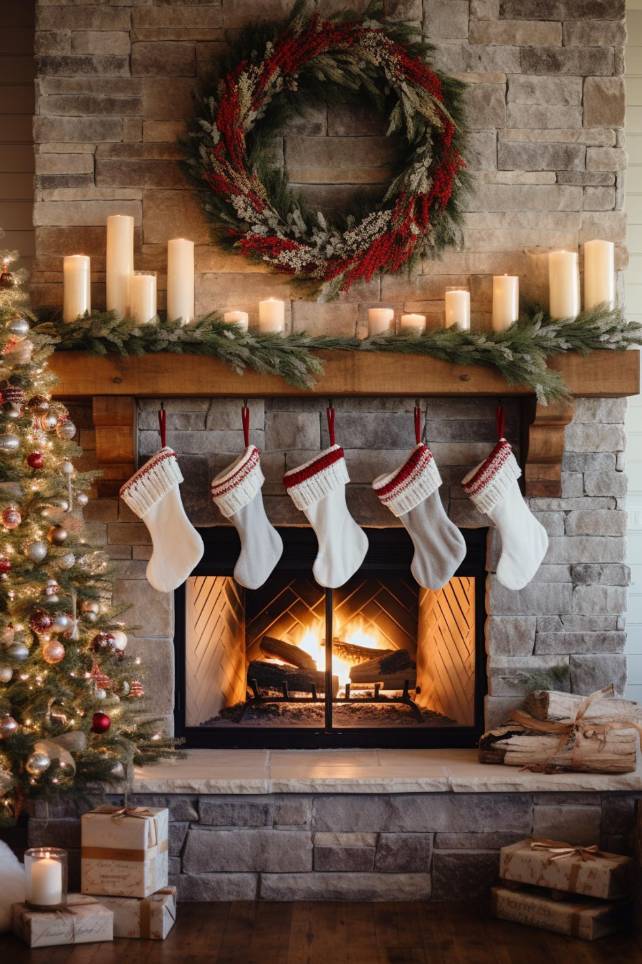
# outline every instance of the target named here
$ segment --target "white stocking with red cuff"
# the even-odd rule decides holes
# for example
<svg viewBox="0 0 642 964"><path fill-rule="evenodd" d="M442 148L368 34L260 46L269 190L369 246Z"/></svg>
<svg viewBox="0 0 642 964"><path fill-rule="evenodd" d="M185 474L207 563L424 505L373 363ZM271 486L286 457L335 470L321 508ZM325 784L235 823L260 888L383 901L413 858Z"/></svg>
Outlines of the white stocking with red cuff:
<svg viewBox="0 0 642 964"><path fill-rule="evenodd" d="M152 538L153 552L146 570L147 579L152 587L161 592L172 591L182 584L202 557L204 550L203 541L187 517L180 496L179 485L184 480L174 452L171 448L165 446L145 464L121 487L120 496L128 506L146 525Z"/></svg>
<svg viewBox="0 0 642 964"><path fill-rule="evenodd" d="M379 499L402 523L411 537L415 549L411 569L412 573L419 586L435 590L440 588L451 579L466 555L466 544L460 531L448 517L445 511L438 491L442 481L431 451L423 442L419 442L407 460L397 471L378 477L373 483L373 488Z"/></svg>
<svg viewBox="0 0 642 964"><path fill-rule="evenodd" d="M212 499L223 515L233 523L241 539L241 551L234 570L234 577L239 584L248 589L256 589L263 585L274 569L283 552L283 543L279 534L269 521L265 512L261 490L264 480L260 464L260 452L254 445L248 445L244 453L214 479L211 485Z"/></svg>
<svg viewBox="0 0 642 964"><path fill-rule="evenodd" d="M479 511L488 515L498 530L501 538L501 553L497 569L497 580L508 589L517 590L524 588L534 577L543 560L548 548L548 537L545 529L532 514L523 497L518 484L521 471L509 443L501 437L490 455L462 479L462 486Z"/></svg>
<svg viewBox="0 0 642 964"><path fill-rule="evenodd" d="M313 568L314 577L319 585L329 588L341 587L356 573L364 559L368 549L368 538L350 515L346 504L345 487L349 479L343 449L334 443L333 432L331 428L331 446L314 459L285 474L284 484L295 505L304 512L317 537L318 553Z"/></svg>

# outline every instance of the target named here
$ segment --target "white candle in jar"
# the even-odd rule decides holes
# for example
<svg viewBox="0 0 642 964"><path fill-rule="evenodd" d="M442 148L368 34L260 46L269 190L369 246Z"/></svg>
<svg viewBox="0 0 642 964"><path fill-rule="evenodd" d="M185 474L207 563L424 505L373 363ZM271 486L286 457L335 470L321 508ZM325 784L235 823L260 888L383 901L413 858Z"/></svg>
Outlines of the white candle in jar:
<svg viewBox="0 0 642 964"><path fill-rule="evenodd" d="M114 311L120 317L126 316L129 309L129 282L134 269L134 218L126 215L112 215L107 218L106 288L106 306L108 311Z"/></svg>
<svg viewBox="0 0 642 964"><path fill-rule="evenodd" d="M167 241L167 319L172 322L181 319L183 325L192 322L195 314L194 263L194 242L188 239L178 238Z"/></svg>
<svg viewBox="0 0 642 964"><path fill-rule="evenodd" d="M271 297L259 302L259 330L264 333L282 333L285 328L285 301Z"/></svg>
<svg viewBox="0 0 642 964"><path fill-rule="evenodd" d="M63 888L62 865L60 861L50 857L42 857L31 862L30 869L30 879L27 883L27 898L30 903L41 906L55 906L62 903Z"/></svg>
<svg viewBox="0 0 642 964"><path fill-rule="evenodd" d="M373 336L392 332L394 321L394 309L385 307L383 308L372 308L368 309L368 335Z"/></svg>
<svg viewBox="0 0 642 964"><path fill-rule="evenodd" d="M615 305L615 247L613 242L595 239L584 243L584 309L591 309L601 304L606 304L612 309Z"/></svg>
<svg viewBox="0 0 642 964"><path fill-rule="evenodd" d="M493 277L492 322L493 331L504 331L517 320L519 313L519 280L517 276L502 275Z"/></svg>
<svg viewBox="0 0 642 964"><path fill-rule="evenodd" d="M468 289L458 288L451 288L446 290L445 295L445 327L457 326L463 330L470 330L470 293Z"/></svg>
<svg viewBox="0 0 642 964"><path fill-rule="evenodd" d="M68 322L75 321L78 317L91 312L90 257L83 255L71 255L63 258L63 321Z"/></svg>
<svg viewBox="0 0 642 964"><path fill-rule="evenodd" d="M409 313L405 314L402 314L400 320L400 332L410 334L420 335L425 331L426 323L426 316L418 313Z"/></svg>
<svg viewBox="0 0 642 964"><path fill-rule="evenodd" d="M133 273L130 280L130 315L139 324L146 324L154 319L157 313L157 281L155 273L138 271Z"/></svg>
<svg viewBox="0 0 642 964"><path fill-rule="evenodd" d="M549 273L549 312L552 318L559 319L576 317L580 310L580 299L578 257L577 253L565 250L549 251L548 261Z"/></svg>
<svg viewBox="0 0 642 964"><path fill-rule="evenodd" d="M249 316L247 312L240 310L229 310L224 313L224 321L230 323L234 323L243 330L247 332L249 325Z"/></svg>

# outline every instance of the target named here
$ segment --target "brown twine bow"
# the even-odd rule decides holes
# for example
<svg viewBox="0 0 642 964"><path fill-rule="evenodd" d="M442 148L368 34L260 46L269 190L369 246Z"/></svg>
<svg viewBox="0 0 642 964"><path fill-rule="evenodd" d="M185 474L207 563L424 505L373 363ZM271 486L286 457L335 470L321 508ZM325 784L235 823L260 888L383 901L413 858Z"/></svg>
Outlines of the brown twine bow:
<svg viewBox="0 0 642 964"><path fill-rule="evenodd" d="M574 765L574 758L579 738L597 739L602 749L606 741L608 732L613 729L632 728L638 730L642 747L642 726L638 721L623 719L597 722L585 719L586 714L593 703L600 698L614 697L614 685L609 685L586 696L578 706L573 716L567 720L539 720L523 710L517 709L511 712L511 722L515 722L534 732L559 735L558 745L545 763L530 767L526 766L521 769L545 769L551 765L556 755L566 746L571 749L570 766Z"/></svg>
<svg viewBox="0 0 642 964"><path fill-rule="evenodd" d="M151 846L155 846L158 842L158 827L155 814L149 808L143 807L131 807L125 806L119 807L106 804L95 808L93 812L103 814L111 815L113 820L120 820L129 817L146 820L151 818L151 825L153 829L153 838Z"/></svg>
<svg viewBox="0 0 642 964"><path fill-rule="evenodd" d="M531 842L530 846L533 851L546 851L550 856L550 860L554 861L571 857L578 857L581 861L589 860L593 860L599 857L604 857L609 856L601 852L596 844L589 846L575 846L550 840L536 840Z"/></svg>

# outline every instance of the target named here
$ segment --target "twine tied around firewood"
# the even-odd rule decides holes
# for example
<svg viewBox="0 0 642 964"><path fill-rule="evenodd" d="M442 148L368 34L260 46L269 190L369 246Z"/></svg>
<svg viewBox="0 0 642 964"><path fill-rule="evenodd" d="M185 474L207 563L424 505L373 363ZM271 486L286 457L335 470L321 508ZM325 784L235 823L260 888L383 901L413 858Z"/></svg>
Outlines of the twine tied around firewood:
<svg viewBox="0 0 642 964"><path fill-rule="evenodd" d="M551 862L570 857L576 857L583 861L589 860L593 860L599 857L608 856L601 852L597 844L586 846L574 846L570 844L565 844L550 840L533 840L530 845L531 849L537 851L546 851L550 856Z"/></svg>
<svg viewBox="0 0 642 964"><path fill-rule="evenodd" d="M567 720L553 721L538 720L522 709L512 710L511 721L519 724L525 728L538 733L559 734L559 744L544 764L523 767L524 770L545 770L550 768L556 755L565 747L571 749L571 765L574 761L574 753L577 746L578 738L597 739L601 749L605 745L608 732L613 729L621 729L632 728L637 730L642 744L642 726L638 721L625 719L610 720L597 722L584 719L592 703L601 698L615 696L613 683L585 697L579 705L573 716Z"/></svg>

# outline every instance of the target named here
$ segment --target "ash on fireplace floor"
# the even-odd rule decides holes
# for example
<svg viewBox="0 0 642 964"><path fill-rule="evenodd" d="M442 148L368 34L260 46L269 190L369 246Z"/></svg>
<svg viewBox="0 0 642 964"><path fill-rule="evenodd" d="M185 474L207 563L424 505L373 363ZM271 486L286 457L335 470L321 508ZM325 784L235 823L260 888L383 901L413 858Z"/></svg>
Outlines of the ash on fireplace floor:
<svg viewBox="0 0 642 964"><path fill-rule="evenodd" d="M202 725L212 727L244 726L249 727L318 727L324 725L324 703L271 702L267 699L259 703L243 703L224 709L218 716L207 721ZM443 715L428 709L420 710L421 720L414 708L399 702L379 703L358 702L344 703L340 701L333 704L333 724L338 727L417 727L456 726L456 722Z"/></svg>

